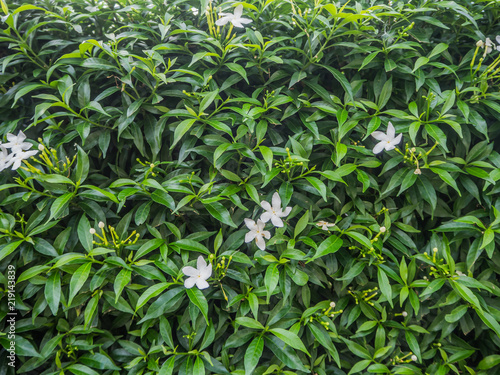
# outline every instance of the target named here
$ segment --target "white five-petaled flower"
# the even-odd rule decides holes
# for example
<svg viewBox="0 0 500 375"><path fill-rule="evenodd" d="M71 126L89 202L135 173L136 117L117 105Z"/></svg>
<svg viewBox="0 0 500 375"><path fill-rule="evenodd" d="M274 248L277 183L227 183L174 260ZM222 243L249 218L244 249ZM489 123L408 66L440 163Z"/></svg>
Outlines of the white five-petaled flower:
<svg viewBox="0 0 500 375"><path fill-rule="evenodd" d="M373 149L373 154L377 154L381 152L385 149L387 151L393 150L400 142L402 138L402 134L399 134L396 138L395 133L395 129L391 122L388 123L387 134L380 131L376 131L370 134L375 138L381 142L377 143Z"/></svg>
<svg viewBox="0 0 500 375"><path fill-rule="evenodd" d="M485 38L487 39L483 42L482 40L478 40L476 44L476 46L481 48L484 49L485 49L483 56L483 57L492 52L493 48L495 48L494 43L492 42L490 38ZM500 43L500 39L497 35L497 42ZM499 47L498 45L497 50L500 50Z"/></svg>
<svg viewBox="0 0 500 375"><path fill-rule="evenodd" d="M319 221L316 225L321 227L322 230L328 230L329 227L332 227L336 225L334 223L330 223L325 221Z"/></svg>
<svg viewBox="0 0 500 375"><path fill-rule="evenodd" d="M7 139L9 142L2 145L6 148L10 148L13 153L17 153L17 152L29 150L32 146L32 144L28 142L24 142L25 138L26 140L26 135L21 131L19 131L17 137L13 134L9 133L7 135Z"/></svg>
<svg viewBox="0 0 500 375"><path fill-rule="evenodd" d="M38 152L37 150L33 150L31 151L19 151L15 154L11 154L12 156L11 161L13 165L12 166L12 170L16 170L20 167L23 160L27 159L32 156L36 155Z"/></svg>
<svg viewBox="0 0 500 375"><path fill-rule="evenodd" d="M0 146L0 171L9 167L12 166L12 170L18 169L21 165L22 161L31 157L37 154L39 150L34 150L28 151L32 146L32 144L28 142L24 142L26 135L21 131L19 131L17 136L8 132L7 137L8 142ZM11 150L10 155L7 150L7 149Z"/></svg>
<svg viewBox="0 0 500 375"><path fill-rule="evenodd" d="M292 207L286 207L283 212L281 205L281 200L279 195L276 191L272 197L272 206L266 201L262 201L261 205L266 211L261 216L262 223L266 223L270 220L275 227L283 227L283 222L280 218L288 216L292 209Z"/></svg>
<svg viewBox="0 0 500 375"><path fill-rule="evenodd" d="M266 246L265 243L264 238L269 239L271 236L270 232L264 230L265 224L262 220L258 219L256 224L252 219L245 218L244 220L247 227L250 231L245 235L245 242L248 243L255 239L256 244L260 250L265 250Z"/></svg>
<svg viewBox="0 0 500 375"><path fill-rule="evenodd" d="M221 13L219 14L223 17L218 20L214 23L218 26L223 26L230 22L236 27L240 28L244 28L243 24L249 23L253 21L252 20L244 18L241 17L243 12L243 7L240 3L234 10L234 14L228 13Z"/></svg>
<svg viewBox="0 0 500 375"><path fill-rule="evenodd" d="M1 171L6 168L8 168L11 164L12 166L12 155L14 154L8 154L8 152L6 148L2 145L0 147L0 171Z"/></svg>
<svg viewBox="0 0 500 375"><path fill-rule="evenodd" d="M207 280L212 274L212 265L210 262L208 265L201 255L197 258L197 268L192 267L188 266L182 268L182 271L186 276L190 276L184 281L184 286L189 289L196 285L200 289L205 289L209 287Z"/></svg>

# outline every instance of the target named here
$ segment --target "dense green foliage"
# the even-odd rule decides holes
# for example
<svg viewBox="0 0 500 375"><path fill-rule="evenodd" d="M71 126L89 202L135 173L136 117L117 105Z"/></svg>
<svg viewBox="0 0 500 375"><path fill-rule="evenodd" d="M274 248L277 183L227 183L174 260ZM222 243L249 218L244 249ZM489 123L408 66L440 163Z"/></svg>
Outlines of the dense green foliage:
<svg viewBox="0 0 500 375"><path fill-rule="evenodd" d="M500 5L495 1L358 0L350 2L259 0L237 3L200 0L20 0L3 1L0 41L0 135L2 139L0 186L0 282L3 292L0 309L0 374L8 373L8 266L15 266L17 373L36 374L340 374L369 373L414 374L500 374L500 258L496 247L500 242L500 157L495 139L500 135L500 53L496 50ZM184 287L186 266L195 267L200 256L213 267L208 287ZM29 144L19 151L11 142L23 130ZM262 228L258 219L274 209L278 214ZM383 151L374 155L374 146L401 134L402 140L378 145ZM7 163L17 149L19 166ZM213 25L224 12L226 25ZM238 10L246 23L238 27ZM273 209L260 202L273 202Z"/></svg>

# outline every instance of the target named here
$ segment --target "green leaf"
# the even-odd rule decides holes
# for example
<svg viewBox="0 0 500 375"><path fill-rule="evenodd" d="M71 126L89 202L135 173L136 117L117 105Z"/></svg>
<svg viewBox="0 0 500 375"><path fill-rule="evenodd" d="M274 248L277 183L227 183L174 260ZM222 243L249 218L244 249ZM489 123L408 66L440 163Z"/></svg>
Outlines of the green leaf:
<svg viewBox="0 0 500 375"><path fill-rule="evenodd" d="M164 283L159 283L154 285L150 287L141 295L137 301L136 307L135 310L136 311L146 304L150 299L155 297L161 293L167 288L171 285L171 283L163 282Z"/></svg>
<svg viewBox="0 0 500 375"><path fill-rule="evenodd" d="M313 177L305 177L305 178L320 194L324 200L326 202L327 202L327 198L326 196L327 190L326 186L322 181L317 178Z"/></svg>
<svg viewBox="0 0 500 375"><path fill-rule="evenodd" d="M320 344L325 348L326 348L331 357L334 359L338 367L341 368L340 358L338 352L331 339L324 327L315 322L307 324L307 326L310 330L313 335Z"/></svg>
<svg viewBox="0 0 500 375"><path fill-rule="evenodd" d="M170 150L172 150L180 140L185 133L189 130L196 121L196 119L188 119L184 120L175 127L174 135L174 139L172 145L170 146Z"/></svg>
<svg viewBox="0 0 500 375"><path fill-rule="evenodd" d="M194 287L190 289L186 289L187 294L191 302L199 308L205 318L207 325L209 324L208 315L208 304L206 299L202 292L198 289Z"/></svg>
<svg viewBox="0 0 500 375"><path fill-rule="evenodd" d="M266 288L267 296L267 303L269 303L269 300L272 293L275 289L278 284L279 280L279 271L277 267L279 265L276 263L271 263L267 268L264 279L264 283Z"/></svg>
<svg viewBox="0 0 500 375"><path fill-rule="evenodd" d="M208 255L210 254L210 252L205 246L198 242L188 239L183 239L178 241L177 241L170 244L170 246L174 246L184 250L199 252Z"/></svg>
<svg viewBox="0 0 500 375"><path fill-rule="evenodd" d="M227 210L221 203L217 202L214 202L210 203L205 203L203 204L205 207L214 218L221 222L234 228L237 228L237 226L233 221L228 211Z"/></svg>
<svg viewBox="0 0 500 375"><path fill-rule="evenodd" d="M264 345L264 338L260 335L252 340L245 353L244 360L244 366L246 374L252 374L258 363L263 351Z"/></svg>
<svg viewBox="0 0 500 375"><path fill-rule="evenodd" d="M79 221L77 229L78 237L82 245L87 252L91 251L93 247L93 236L90 232L91 227L90 224L89 220L87 219L86 215L82 215L81 219Z"/></svg>
<svg viewBox="0 0 500 375"><path fill-rule="evenodd" d="M320 257L324 256L328 254L332 254L338 251L342 245L343 243L342 239L334 235L331 235L319 245L314 256L310 259L309 259L307 263L308 263Z"/></svg>
<svg viewBox="0 0 500 375"><path fill-rule="evenodd" d="M91 270L92 262L87 262L79 267L73 275L70 281L70 289L69 294L68 305L70 305L73 299L83 286L87 280Z"/></svg>
<svg viewBox="0 0 500 375"><path fill-rule="evenodd" d="M303 343L300 339L296 334L281 328L274 328L269 330L271 332L283 341L288 345L289 345L296 349L300 350L309 356L310 356L309 352L308 352Z"/></svg>
<svg viewBox="0 0 500 375"><path fill-rule="evenodd" d="M115 304L117 303L124 288L130 281L131 279L131 271L126 269L122 269L118 274L115 279L114 284L115 300Z"/></svg>
<svg viewBox="0 0 500 375"><path fill-rule="evenodd" d="M0 260L2 260L9 255L15 251L22 242L25 242L22 240L18 240L20 241L17 241L2 245L0 245Z"/></svg>
<svg viewBox="0 0 500 375"><path fill-rule="evenodd" d="M249 328L261 330L264 330L265 328L261 323L254 319L247 317L237 317L235 321L236 321L236 323Z"/></svg>
<svg viewBox="0 0 500 375"><path fill-rule="evenodd" d="M307 226L309 221L309 210L307 210L304 215L300 218L294 230L294 239L296 239L300 234Z"/></svg>
<svg viewBox="0 0 500 375"><path fill-rule="evenodd" d="M61 294L61 290L60 273L58 270L54 270L48 279L45 285L44 294L48 305L53 315L57 316L58 307L60 300Z"/></svg>
<svg viewBox="0 0 500 375"><path fill-rule="evenodd" d="M67 208L68 208L70 200L71 200L74 194L75 193L70 193L68 192L55 199L51 207L50 212L50 216L49 220L53 218L59 219L64 213Z"/></svg>

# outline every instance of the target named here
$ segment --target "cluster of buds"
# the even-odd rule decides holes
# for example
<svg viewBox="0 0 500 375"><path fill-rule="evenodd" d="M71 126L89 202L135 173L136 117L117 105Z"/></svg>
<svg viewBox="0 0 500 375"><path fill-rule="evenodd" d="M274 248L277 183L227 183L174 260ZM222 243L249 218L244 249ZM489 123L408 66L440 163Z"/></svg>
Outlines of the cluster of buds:
<svg viewBox="0 0 500 375"><path fill-rule="evenodd" d="M349 294L354 297L356 305L357 303L358 305L360 301L363 301L368 304L374 307L374 303L370 300L373 298L377 296L378 294L378 287L373 287L375 288L365 290L360 292L352 292L352 289L348 290Z"/></svg>
<svg viewBox="0 0 500 375"><path fill-rule="evenodd" d="M420 163L419 163L421 159L428 156L440 143L436 142L425 154L420 150L415 147L410 147L408 142L405 147L405 152L404 154L398 149L395 150L402 155L404 159L402 163L407 163L415 166L414 174L421 175Z"/></svg>
<svg viewBox="0 0 500 375"><path fill-rule="evenodd" d="M292 176L292 170L297 166L303 167L304 165L303 161L298 161L296 156L292 157L291 153L289 148L287 146L286 150L287 154L287 158L273 164L278 168L282 168L281 173L286 173L289 180L291 180ZM310 173L315 170L316 166L314 166L310 169L306 167L307 171L302 173L299 177L302 177Z"/></svg>
<svg viewBox="0 0 500 375"><path fill-rule="evenodd" d="M233 257L232 258L232 255L227 258L227 264L226 261L226 257L222 255L220 262L216 263L215 268L216 276L218 280L221 280L226 274ZM215 258L214 254L210 254L209 258L210 262L214 262Z"/></svg>
<svg viewBox="0 0 500 375"><path fill-rule="evenodd" d="M336 305L334 301L330 302L330 305L328 309L323 309L322 311L324 315L328 317L333 318L337 315L343 313L343 310L341 309L337 311L331 311L333 308L334 310Z"/></svg>
<svg viewBox="0 0 500 375"><path fill-rule="evenodd" d="M154 170L156 166L155 164L147 161L142 161L138 158L135 160L144 167L145 167L145 179L147 178L150 173L152 177L156 177L156 172L155 174Z"/></svg>
<svg viewBox="0 0 500 375"><path fill-rule="evenodd" d="M108 240L105 229L105 225L102 221L98 223L98 226L101 231L101 235L100 236L94 228L90 228L89 233L97 237L101 242L93 241L93 244L100 246L112 246L117 250L124 246L132 245L136 243L139 238L139 234L134 230L125 240L121 240L116 232L115 228L110 225L108 227L111 238L111 241Z"/></svg>
<svg viewBox="0 0 500 375"><path fill-rule="evenodd" d="M393 366L397 364L414 362L418 361L418 357L414 354L411 352L408 353L402 357L397 356L393 359L390 359L390 360Z"/></svg>
<svg viewBox="0 0 500 375"><path fill-rule="evenodd" d="M424 252L423 256L435 265L430 267L430 275L434 276L436 278L450 275L449 267L448 265L444 263L444 259L440 258L437 257L438 250L436 247L432 249L432 256L431 256L426 252Z"/></svg>
<svg viewBox="0 0 500 375"><path fill-rule="evenodd" d="M60 160L55 149L46 147L42 142L41 138L37 139L40 143L38 146L38 150L40 151L36 157L33 156L32 159L36 162L47 167L51 171L60 174L66 174L71 167L75 161L77 157L76 153L71 160L67 155L64 159ZM33 173L41 174L42 172L38 169L32 166L29 162L25 161L26 167L21 167L24 169Z"/></svg>

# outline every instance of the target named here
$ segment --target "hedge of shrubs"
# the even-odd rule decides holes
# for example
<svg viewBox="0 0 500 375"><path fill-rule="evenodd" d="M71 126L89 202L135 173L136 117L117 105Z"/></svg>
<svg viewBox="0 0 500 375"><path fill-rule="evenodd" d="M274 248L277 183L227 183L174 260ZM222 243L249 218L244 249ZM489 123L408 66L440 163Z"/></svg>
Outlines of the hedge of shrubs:
<svg viewBox="0 0 500 375"><path fill-rule="evenodd" d="M30 0L0 0L2 11L0 42L0 281L3 291L0 309L0 374L22 374L258 374L500 374L500 260L498 249L500 226L500 157L498 146L500 106L500 5L495 1L402 1L250 0L243 2L196 0Z"/></svg>

